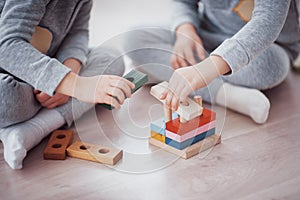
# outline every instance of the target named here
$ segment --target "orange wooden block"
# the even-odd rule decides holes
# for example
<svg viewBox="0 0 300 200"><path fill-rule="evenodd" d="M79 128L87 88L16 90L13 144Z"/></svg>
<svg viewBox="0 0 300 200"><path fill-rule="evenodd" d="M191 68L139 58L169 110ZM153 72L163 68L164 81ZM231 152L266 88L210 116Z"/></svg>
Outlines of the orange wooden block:
<svg viewBox="0 0 300 200"><path fill-rule="evenodd" d="M191 120L185 123L180 123L180 119L178 118L175 119L166 123L166 130L167 130L174 133L179 135L183 135L186 133L191 131L208 123L215 120L216 118L216 113L207 109L204 108L203 111L202 115Z"/></svg>
<svg viewBox="0 0 300 200"><path fill-rule="evenodd" d="M121 159L123 155L123 151L115 148L102 146L98 145L85 143L77 141L67 148L67 152L68 156L72 157L91 161L96 162L98 162L106 164L114 165Z"/></svg>
<svg viewBox="0 0 300 200"><path fill-rule="evenodd" d="M44 159L59 160L64 160L66 157L66 150L71 141L73 137L73 131L69 130L58 130L53 132L46 147L44 151Z"/></svg>
<svg viewBox="0 0 300 200"><path fill-rule="evenodd" d="M164 143L165 143L166 137L165 136L160 134L153 131L151 131L151 138L155 139Z"/></svg>

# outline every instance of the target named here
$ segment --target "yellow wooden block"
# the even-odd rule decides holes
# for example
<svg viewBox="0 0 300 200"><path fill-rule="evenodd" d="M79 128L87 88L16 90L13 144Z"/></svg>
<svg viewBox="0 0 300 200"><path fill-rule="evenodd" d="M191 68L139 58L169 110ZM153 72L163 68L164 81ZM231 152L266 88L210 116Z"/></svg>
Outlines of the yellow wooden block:
<svg viewBox="0 0 300 200"><path fill-rule="evenodd" d="M110 147L108 147L97 145L80 142L77 141L67 148L67 155L71 157L102 163L107 164L114 165L121 159L123 155L123 151L121 150Z"/></svg>
<svg viewBox="0 0 300 200"><path fill-rule="evenodd" d="M165 136L160 134L153 131L151 131L151 138L155 139L161 142L165 143L166 137Z"/></svg>

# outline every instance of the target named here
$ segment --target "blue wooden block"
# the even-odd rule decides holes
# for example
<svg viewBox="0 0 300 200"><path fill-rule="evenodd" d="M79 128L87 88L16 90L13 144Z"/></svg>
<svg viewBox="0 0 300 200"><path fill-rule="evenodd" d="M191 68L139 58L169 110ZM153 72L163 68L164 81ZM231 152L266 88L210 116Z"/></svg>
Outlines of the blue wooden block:
<svg viewBox="0 0 300 200"><path fill-rule="evenodd" d="M215 128L213 128L201 134L182 142L181 143L171 139L167 137L166 138L166 144L167 144L175 148L180 150L185 149L185 148L194 144L214 134L215 132Z"/></svg>
<svg viewBox="0 0 300 200"><path fill-rule="evenodd" d="M150 125L150 129L155 132L165 136L166 134L166 123L164 118L160 118L160 119L153 121ZM174 119L178 118L178 114L174 112L172 114L172 119Z"/></svg>

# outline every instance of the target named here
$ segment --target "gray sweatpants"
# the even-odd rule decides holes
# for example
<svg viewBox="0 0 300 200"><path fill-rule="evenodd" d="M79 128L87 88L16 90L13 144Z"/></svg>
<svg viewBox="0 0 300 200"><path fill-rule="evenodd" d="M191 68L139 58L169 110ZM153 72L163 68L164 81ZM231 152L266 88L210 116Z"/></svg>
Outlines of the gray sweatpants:
<svg viewBox="0 0 300 200"><path fill-rule="evenodd" d="M143 72L149 75L149 79L151 83L156 83L169 80L173 72L173 70L170 65L170 61L172 53L173 45L175 41L175 37L174 32L161 28L142 28L127 32L124 38L124 50L126 55L130 57L133 62L134 67ZM287 76L291 62L287 53L283 48L276 44L272 44L271 46L259 55L250 63L235 74L218 77L206 87L195 92L195 94L202 96L204 101L214 103L216 94L222 84L226 82L236 85L262 90L269 89L281 83ZM206 37L210 37L205 35L206 38L203 42L206 49L211 49L212 44L208 43L212 40Z"/></svg>
<svg viewBox="0 0 300 200"><path fill-rule="evenodd" d="M12 75L6 72L0 68L0 128L6 127L18 123L23 122L28 120L37 114L41 108L41 105L37 102L33 93L33 88L29 84L25 83ZM120 56L120 53L115 50L107 48L96 48L89 51L87 63L81 70L80 75L85 77L104 74L109 75L116 75L120 76L123 75L125 67L124 66L123 60ZM83 103L74 98L70 98L69 102L55 109L60 112L65 119L68 125L71 125L73 121L77 119L90 109L94 107L94 104Z"/></svg>

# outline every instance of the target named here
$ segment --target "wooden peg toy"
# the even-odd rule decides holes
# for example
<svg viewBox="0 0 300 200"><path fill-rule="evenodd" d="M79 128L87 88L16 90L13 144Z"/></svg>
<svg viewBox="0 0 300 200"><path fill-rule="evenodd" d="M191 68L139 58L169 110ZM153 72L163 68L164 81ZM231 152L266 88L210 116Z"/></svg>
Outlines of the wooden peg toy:
<svg viewBox="0 0 300 200"><path fill-rule="evenodd" d="M73 131L69 130L58 130L53 132L45 149L43 154L44 158L44 159L59 160L64 160L66 157L66 150L71 141L73 137Z"/></svg>
<svg viewBox="0 0 300 200"><path fill-rule="evenodd" d="M98 145L85 143L77 141L67 148L67 155L71 157L76 158L97 162L105 164L114 165L121 159L123 155L123 151L115 148L102 146Z"/></svg>
<svg viewBox="0 0 300 200"><path fill-rule="evenodd" d="M194 96L194 100L198 105L202 106L202 97L200 96Z"/></svg>

